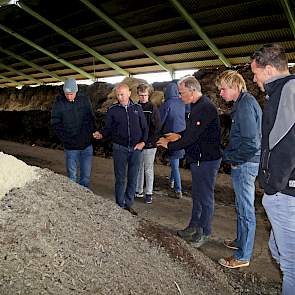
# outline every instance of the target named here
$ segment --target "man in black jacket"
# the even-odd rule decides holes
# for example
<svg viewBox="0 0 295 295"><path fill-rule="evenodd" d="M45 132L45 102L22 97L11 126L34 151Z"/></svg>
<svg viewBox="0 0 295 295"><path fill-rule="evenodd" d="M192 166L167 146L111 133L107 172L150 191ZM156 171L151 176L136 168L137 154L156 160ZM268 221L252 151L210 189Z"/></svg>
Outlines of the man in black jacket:
<svg viewBox="0 0 295 295"><path fill-rule="evenodd" d="M96 139L111 137L113 144L113 158L115 178L115 187L116 203L121 207L127 210L134 215L138 214L132 207L134 199L136 188L137 177L140 161L141 152L145 145L148 135L148 129L145 117L141 106L132 102L130 99L131 93L127 84L121 83L116 86L115 90L118 102L110 107L107 112L105 127L99 132L95 136ZM127 172L127 185L125 189L126 170Z"/></svg>
<svg viewBox="0 0 295 295"><path fill-rule="evenodd" d="M254 80L262 90L266 92L266 100L264 105L262 121L262 147L259 173L258 177L261 185L264 189L263 205L270 221L272 228L269 241L269 245L272 255L279 265L283 273L283 278L282 295L289 295L294 294L295 286L295 153L294 149L295 145L295 75L290 75L288 67L288 60L284 48L277 44L267 44L255 51L252 57L251 69L254 74Z"/></svg>
<svg viewBox="0 0 295 295"><path fill-rule="evenodd" d="M57 96L52 108L51 119L51 124L56 134L64 146L67 172L68 176L72 181L77 182L82 186L89 187L92 164L93 149L91 141L96 128L95 118L89 98L85 95L78 92L78 87L75 79L71 78L66 80L63 86L64 95ZM78 162L80 167L80 181L77 180L77 168Z"/></svg>
<svg viewBox="0 0 295 295"><path fill-rule="evenodd" d="M186 76L178 81L178 86L182 101L186 104L191 104L191 111L186 128L181 134L181 138L173 142L169 142L169 139L163 137L158 141L158 145L167 148L172 151L174 150L185 149L185 155L187 163L190 164L190 168L192 175L192 195L193 205L191 219L188 226L183 230L178 230L178 235L183 238L191 240L193 246L199 248L207 241L211 233L211 228L214 206L214 190L215 182L221 159L221 134L220 123L217 109L207 96L202 95L200 83L192 76Z"/></svg>

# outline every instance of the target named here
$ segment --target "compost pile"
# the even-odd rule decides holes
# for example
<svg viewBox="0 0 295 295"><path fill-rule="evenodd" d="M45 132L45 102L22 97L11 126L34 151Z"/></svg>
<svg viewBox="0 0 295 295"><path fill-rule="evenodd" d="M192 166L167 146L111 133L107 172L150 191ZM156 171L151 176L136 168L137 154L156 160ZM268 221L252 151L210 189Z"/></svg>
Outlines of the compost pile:
<svg viewBox="0 0 295 295"><path fill-rule="evenodd" d="M56 294L60 295L77 294L209 294L279 294L278 286L273 287L255 278L249 279L237 274L226 273L214 262L200 252L155 224L131 215L128 211L119 208L113 203L72 182L65 177L54 173L46 169L38 169L39 178L14 188L4 196L0 202L0 294L10 295L21 294Z"/></svg>

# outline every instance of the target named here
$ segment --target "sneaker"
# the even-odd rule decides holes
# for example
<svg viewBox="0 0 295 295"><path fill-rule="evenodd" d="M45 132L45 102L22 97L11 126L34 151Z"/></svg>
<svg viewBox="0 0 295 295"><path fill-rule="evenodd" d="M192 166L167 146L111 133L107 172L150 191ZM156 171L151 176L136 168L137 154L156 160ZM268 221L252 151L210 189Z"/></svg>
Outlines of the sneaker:
<svg viewBox="0 0 295 295"><path fill-rule="evenodd" d="M199 232L199 229L197 227L191 226L189 226L182 230L178 230L176 234L182 238L189 238L191 237L195 234Z"/></svg>
<svg viewBox="0 0 295 295"><path fill-rule="evenodd" d="M209 236L207 235L200 234L196 233L196 234L192 236L192 246L195 248L199 248L205 244L209 240Z"/></svg>
<svg viewBox="0 0 295 295"><path fill-rule="evenodd" d="M169 181L169 187L170 189L174 189L174 185L175 185L174 181Z"/></svg>
<svg viewBox="0 0 295 295"><path fill-rule="evenodd" d="M237 245L236 240L232 240L226 239L223 243L227 248L235 250L239 250L238 249Z"/></svg>
<svg viewBox="0 0 295 295"><path fill-rule="evenodd" d="M135 193L135 198L144 198L144 196L143 192L140 193L138 192Z"/></svg>
<svg viewBox="0 0 295 295"><path fill-rule="evenodd" d="M237 260L236 258L232 257L228 257L226 258L222 258L218 260L219 264L227 268L233 268L231 269L245 267L249 266L249 261L247 261Z"/></svg>
<svg viewBox="0 0 295 295"><path fill-rule="evenodd" d="M132 215L137 216L138 214L133 208L129 208L125 207L124 210L126 210L132 214Z"/></svg>
<svg viewBox="0 0 295 295"><path fill-rule="evenodd" d="M146 194L145 197L145 203L148 204L152 204L152 195L150 194Z"/></svg>
<svg viewBox="0 0 295 295"><path fill-rule="evenodd" d="M182 192L178 192L172 191L174 192L169 192L168 195L169 197L177 199L181 199L182 197Z"/></svg>

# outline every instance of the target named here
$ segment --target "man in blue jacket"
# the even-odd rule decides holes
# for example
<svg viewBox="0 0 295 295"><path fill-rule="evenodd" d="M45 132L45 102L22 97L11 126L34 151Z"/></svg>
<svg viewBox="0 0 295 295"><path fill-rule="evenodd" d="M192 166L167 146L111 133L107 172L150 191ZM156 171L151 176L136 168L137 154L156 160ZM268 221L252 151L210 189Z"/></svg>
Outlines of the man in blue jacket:
<svg viewBox="0 0 295 295"><path fill-rule="evenodd" d="M63 87L64 95L57 96L52 108L51 119L51 124L56 134L64 146L64 150L65 154L67 171L68 176L72 181L77 182L82 186L89 187L92 163L93 149L91 141L95 132L96 128L95 118L89 97L83 94L78 92L78 87L75 79L70 78L65 81ZM77 168L78 162L80 167L80 181L77 180Z"/></svg>
<svg viewBox="0 0 295 295"><path fill-rule="evenodd" d="M284 49L280 44L266 44L262 47L253 53L251 67L254 74L254 80L258 85L266 94L266 99L263 110L262 131L262 150L259 173L259 181L264 190L263 204L271 224L272 228L269 241L269 247L274 258L279 265L283 275L282 295L289 295L294 294L295 288L295 153L294 149L295 145L295 75L290 75L288 67L288 59Z"/></svg>
<svg viewBox="0 0 295 295"><path fill-rule="evenodd" d="M113 144L113 159L115 178L115 189L116 203L122 208L127 209L132 215L137 215L137 213L132 207L134 200L136 190L137 176L139 168L142 149L143 149L148 138L148 126L141 106L132 102L130 99L131 93L127 84L121 83L115 87L115 90L118 102L110 107L107 112L105 127L99 132L95 136L96 139L111 137ZM125 190L126 169L127 171L127 185Z"/></svg>
<svg viewBox="0 0 295 295"><path fill-rule="evenodd" d="M235 197L235 202L237 214L237 231L235 240L225 240L223 245L235 251L232 257L222 258L218 262L223 266L229 268L238 268L248 266L252 255L255 236L256 222L254 202L255 198L255 181L258 171L260 157L261 135L261 123L262 111L256 99L247 91L245 82L243 78L238 72L231 70L226 70L217 77L216 84L220 91L221 96L226 102L235 101L231 113L232 123L229 138L229 143L224 152L223 157L223 161L231 165L231 173Z"/></svg>
<svg viewBox="0 0 295 295"><path fill-rule="evenodd" d="M165 98L165 102L160 108L160 112L162 128L162 133L166 134L169 133L178 133L184 131L186 127L185 112L185 104L181 101L179 91L176 82L172 81L167 86L164 94ZM172 197L178 199L182 197L182 192L181 177L179 169L179 165L180 159L184 157L184 149L172 151L168 150L168 157L170 164L171 168L170 179L170 188L175 191L168 194Z"/></svg>
<svg viewBox="0 0 295 295"><path fill-rule="evenodd" d="M183 230L180 230L176 233L181 237L191 241L193 246L198 248L208 241L210 234L214 208L214 190L215 182L221 160L221 131L219 118L217 110L215 106L208 97L202 94L200 84L196 78L192 76L187 76L179 80L178 86L182 101L186 104L191 104L191 112L187 122L186 129L180 134L181 138L170 143L168 138L163 137L158 141L158 145L168 149L170 151L175 151L185 149L185 155L187 163L189 164L192 176L192 194L193 206L190 221L187 227Z"/></svg>

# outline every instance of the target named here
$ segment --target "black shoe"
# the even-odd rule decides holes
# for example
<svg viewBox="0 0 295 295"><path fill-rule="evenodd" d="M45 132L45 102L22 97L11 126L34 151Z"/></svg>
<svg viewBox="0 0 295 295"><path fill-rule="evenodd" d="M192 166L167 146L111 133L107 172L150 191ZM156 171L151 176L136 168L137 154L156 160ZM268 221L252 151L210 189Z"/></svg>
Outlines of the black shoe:
<svg viewBox="0 0 295 295"><path fill-rule="evenodd" d="M146 194L145 197L145 203L148 204L152 204L152 199L153 199L151 194Z"/></svg>
<svg viewBox="0 0 295 295"><path fill-rule="evenodd" d="M131 213L132 215L137 216L138 214L133 208L129 208L125 207L124 209Z"/></svg>
<svg viewBox="0 0 295 295"><path fill-rule="evenodd" d="M172 191L173 192L168 192L168 197L176 199L181 199L182 197L182 192L178 192Z"/></svg>
<svg viewBox="0 0 295 295"><path fill-rule="evenodd" d="M189 238L193 236L194 234L199 233L199 231L197 227L191 226L189 226L182 230L178 230L176 234L182 238Z"/></svg>
<svg viewBox="0 0 295 295"><path fill-rule="evenodd" d="M199 248L205 244L209 240L209 236L207 235L199 234L195 234L195 236L194 234L192 238L191 245L195 248Z"/></svg>

